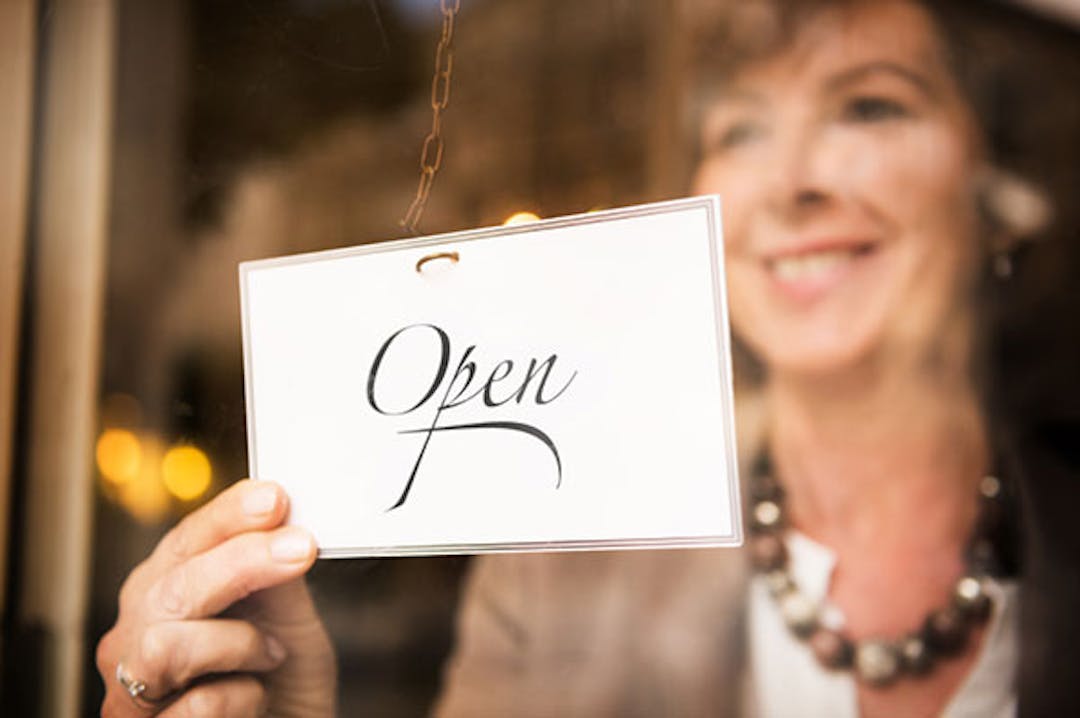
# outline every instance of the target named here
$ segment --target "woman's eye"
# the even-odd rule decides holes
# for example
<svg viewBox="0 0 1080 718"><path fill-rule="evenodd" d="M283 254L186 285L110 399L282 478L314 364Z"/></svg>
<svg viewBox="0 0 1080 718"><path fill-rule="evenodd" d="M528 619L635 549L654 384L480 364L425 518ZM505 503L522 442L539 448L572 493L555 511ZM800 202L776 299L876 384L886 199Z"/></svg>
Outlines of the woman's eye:
<svg viewBox="0 0 1080 718"><path fill-rule="evenodd" d="M894 100L881 97L857 97L847 102L843 109L843 116L845 120L860 122L874 122L903 117L909 114L905 106Z"/></svg>
<svg viewBox="0 0 1080 718"><path fill-rule="evenodd" d="M757 123L749 122L740 122L731 125L717 135L711 145L710 149L719 150L730 149L742 145L755 139L762 134L762 129Z"/></svg>

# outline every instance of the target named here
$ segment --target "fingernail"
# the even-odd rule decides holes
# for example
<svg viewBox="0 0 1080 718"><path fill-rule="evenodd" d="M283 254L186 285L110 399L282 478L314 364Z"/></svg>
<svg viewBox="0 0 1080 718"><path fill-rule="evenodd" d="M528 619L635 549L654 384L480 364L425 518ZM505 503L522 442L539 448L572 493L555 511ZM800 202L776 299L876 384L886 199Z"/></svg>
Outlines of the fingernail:
<svg viewBox="0 0 1080 718"><path fill-rule="evenodd" d="M279 640L269 635L266 639L266 646L267 652L270 657L275 663L280 662L286 657L286 650L283 644Z"/></svg>
<svg viewBox="0 0 1080 718"><path fill-rule="evenodd" d="M275 560L285 562L294 562L307 559L310 555L313 547L311 536L301 530L289 530L274 538L270 547L270 554Z"/></svg>
<svg viewBox="0 0 1080 718"><path fill-rule="evenodd" d="M270 513L273 509L277 500L277 492L275 487L267 485L252 487L245 495L242 500L242 506L245 513L251 516L260 516Z"/></svg>

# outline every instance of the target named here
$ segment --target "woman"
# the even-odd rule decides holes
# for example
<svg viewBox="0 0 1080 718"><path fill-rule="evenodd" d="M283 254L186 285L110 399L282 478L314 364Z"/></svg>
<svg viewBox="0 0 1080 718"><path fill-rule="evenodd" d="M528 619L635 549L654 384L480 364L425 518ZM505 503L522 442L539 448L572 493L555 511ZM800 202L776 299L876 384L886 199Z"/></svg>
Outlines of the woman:
<svg viewBox="0 0 1080 718"><path fill-rule="evenodd" d="M737 713L843 715L1010 715L1016 711L1019 654L1036 637L1020 633L1016 583L965 558L973 538L985 539L988 501L1002 494L990 438L971 370L976 334L972 299L985 254L986 224L979 208L988 175L985 142L930 9L915 1L794 3L795 25L776 24L775 40L728 78L706 112L696 190L724 197L730 303L734 329L764 367L762 432L757 437L741 415L740 436L756 474L750 552L761 573L749 579L744 555L722 550L504 556L480 559L470 580L457 649L437 711L442 715L712 715ZM246 715L266 706L276 715L326 715L333 711L335 671L332 649L301 579L315 559L315 544L302 529L281 527L288 499L273 485L241 482L183 521L131 575L120 594L120 618L98 647L98 664L108 686L104 715ZM923 654L898 649L912 636L924 637Z"/></svg>

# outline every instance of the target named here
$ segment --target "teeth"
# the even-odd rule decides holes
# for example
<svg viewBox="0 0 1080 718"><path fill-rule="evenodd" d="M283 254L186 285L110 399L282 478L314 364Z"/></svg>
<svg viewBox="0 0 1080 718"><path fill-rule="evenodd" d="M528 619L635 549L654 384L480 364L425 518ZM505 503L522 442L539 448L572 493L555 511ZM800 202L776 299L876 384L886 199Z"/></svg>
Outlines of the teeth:
<svg viewBox="0 0 1080 718"><path fill-rule="evenodd" d="M801 280L823 276L833 271L840 266L852 260L854 256L854 252L846 250L830 250L776 259L771 263L772 272L779 278L785 280Z"/></svg>

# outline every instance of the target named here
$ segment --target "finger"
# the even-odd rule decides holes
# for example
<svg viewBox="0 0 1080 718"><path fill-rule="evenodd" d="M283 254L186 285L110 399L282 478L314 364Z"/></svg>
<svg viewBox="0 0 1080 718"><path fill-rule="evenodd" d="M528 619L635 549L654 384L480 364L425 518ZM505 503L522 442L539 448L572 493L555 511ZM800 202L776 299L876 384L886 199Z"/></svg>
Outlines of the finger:
<svg viewBox="0 0 1080 718"><path fill-rule="evenodd" d="M265 690L260 682L252 676L241 675L224 677L198 684L183 693L160 714L161 718L254 718L265 714Z"/></svg>
<svg viewBox="0 0 1080 718"><path fill-rule="evenodd" d="M281 487L274 483L247 479L237 482L202 507L188 515L163 538L149 559L162 572L208 550L232 537L248 531L270 529L280 524L285 516L288 503L287 496Z"/></svg>
<svg viewBox="0 0 1080 718"><path fill-rule="evenodd" d="M149 621L210 618L255 592L285 583L302 575L314 563L316 552L315 543L310 533L297 527L286 527L270 532L252 532L235 536L203 553L173 568L147 590L143 609Z"/></svg>
<svg viewBox="0 0 1080 718"><path fill-rule="evenodd" d="M197 678L209 674L240 672L265 672L277 668L284 661L286 654L284 647L276 638L263 634L247 620L211 620L162 622L148 626L143 633L135 654L124 658L124 668L147 684L146 697L158 700L186 686Z"/></svg>
<svg viewBox="0 0 1080 718"><path fill-rule="evenodd" d="M285 630L295 627L321 626L317 610L307 585L302 577L294 580L262 590L256 595L252 597L250 603L246 605L254 609L262 622L280 626ZM287 643L291 643L287 635L278 635Z"/></svg>

